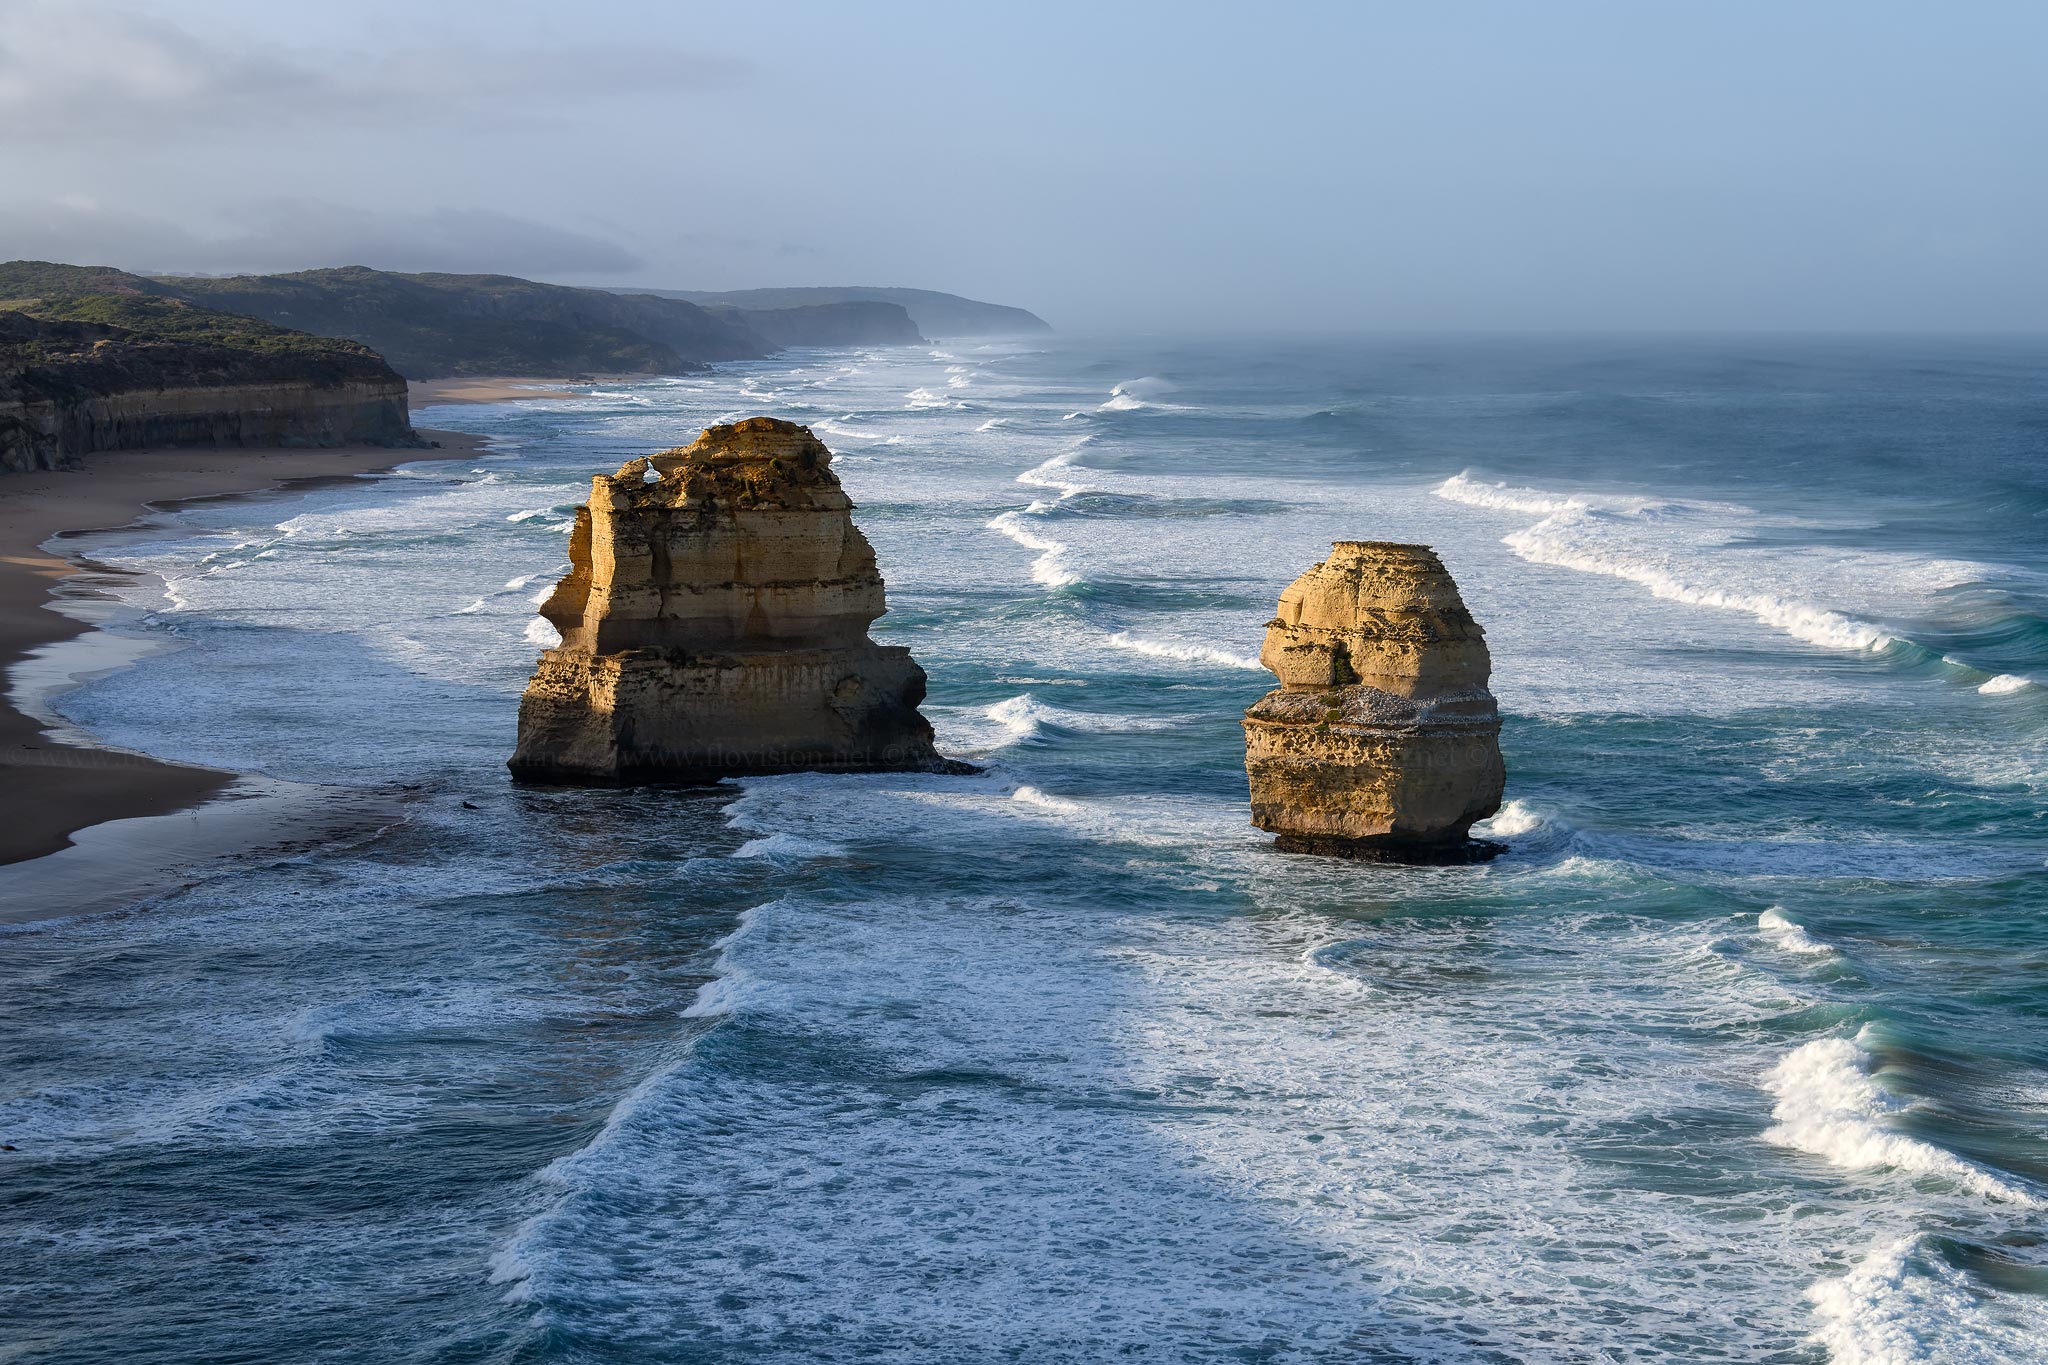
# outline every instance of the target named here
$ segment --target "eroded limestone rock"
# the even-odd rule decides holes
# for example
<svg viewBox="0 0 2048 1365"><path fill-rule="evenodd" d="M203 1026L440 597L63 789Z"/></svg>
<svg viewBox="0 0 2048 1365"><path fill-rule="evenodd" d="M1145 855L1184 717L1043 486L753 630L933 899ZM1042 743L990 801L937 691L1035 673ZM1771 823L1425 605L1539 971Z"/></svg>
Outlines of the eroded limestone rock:
<svg viewBox="0 0 2048 1365"><path fill-rule="evenodd" d="M727 776L806 770L914 769L944 766L933 748L933 730L918 712L926 677L905 648L874 645L867 629L886 609L873 549L850 518L852 506L830 467L830 451L805 427L764 417L706 430L694 444L629 462L614 475L599 475L571 533L571 569L540 610L563 640L543 654L521 702L518 747L509 765L519 779L551 781L708 781Z"/></svg>
<svg viewBox="0 0 2048 1365"><path fill-rule="evenodd" d="M1490 857L1500 846L1469 839L1469 826L1497 811L1504 786L1497 705L1487 689L1491 665L1483 634L1437 556L1428 547L1377 542L1337 542L1328 560L1314 566L1283 591L1259 659L1282 683L1246 711L1244 721L1253 824L1278 835L1281 849L1393 861L1460 862Z"/></svg>

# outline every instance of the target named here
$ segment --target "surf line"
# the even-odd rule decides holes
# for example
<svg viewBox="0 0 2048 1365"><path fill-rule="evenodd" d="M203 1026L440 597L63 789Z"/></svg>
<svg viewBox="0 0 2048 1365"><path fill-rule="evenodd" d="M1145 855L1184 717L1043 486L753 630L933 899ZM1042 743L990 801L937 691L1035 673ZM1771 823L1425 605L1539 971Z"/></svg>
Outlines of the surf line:
<svg viewBox="0 0 2048 1365"><path fill-rule="evenodd" d="M1072 462L1092 437L1085 437L1016 478L1016 482L1057 492L1051 499L1035 499L1025 507L1004 512L985 523L986 529L994 530L1038 555L1031 568L1032 579L1049 590L1081 584L1085 579L1062 562L1070 547L1066 543L1038 533L1023 519L1048 517L1066 500L1089 490L1088 486L1061 475L1073 473Z"/></svg>

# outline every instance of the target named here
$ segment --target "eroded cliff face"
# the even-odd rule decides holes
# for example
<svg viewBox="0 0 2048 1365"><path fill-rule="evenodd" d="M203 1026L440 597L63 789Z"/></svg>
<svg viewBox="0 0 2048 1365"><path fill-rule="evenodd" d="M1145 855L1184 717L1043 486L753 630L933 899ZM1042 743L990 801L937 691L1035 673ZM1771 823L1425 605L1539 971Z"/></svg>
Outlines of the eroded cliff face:
<svg viewBox="0 0 2048 1365"><path fill-rule="evenodd" d="M1283 592L1259 659L1282 683L1246 711L1244 722L1253 824L1276 834L1282 849L1394 861L1471 861L1500 850L1469 838L1469 826L1497 811L1504 786L1497 705L1487 689L1491 665L1483 634L1440 561L1427 547L1376 542L1337 542L1328 560L1311 568Z"/></svg>
<svg viewBox="0 0 2048 1365"><path fill-rule="evenodd" d="M406 382L375 354L353 343L295 333L161 299L93 296L27 304L89 314L84 317L43 317L12 306L0 308L0 471L62 468L95 451L161 446L248 446L419 445L408 416Z"/></svg>
<svg viewBox="0 0 2048 1365"><path fill-rule="evenodd" d="M830 468L830 451L804 427L766 417L707 429L694 444L630 462L613 475L597 475L571 536L571 569L540 610L563 638L542 656L521 703L518 746L509 766L520 779L550 781L709 781L726 776L804 770L916 769L940 766L931 728L918 712L926 677L904 648L874 645L867 628L885 612L884 589L871 546L851 520L852 506Z"/></svg>
<svg viewBox="0 0 2048 1365"><path fill-rule="evenodd" d="M66 400L0 400L0 470L59 469L88 452L165 446L324 447L357 444L402 446L419 444L409 422L407 387L403 380L347 381L332 387L297 384L254 384L121 392Z"/></svg>

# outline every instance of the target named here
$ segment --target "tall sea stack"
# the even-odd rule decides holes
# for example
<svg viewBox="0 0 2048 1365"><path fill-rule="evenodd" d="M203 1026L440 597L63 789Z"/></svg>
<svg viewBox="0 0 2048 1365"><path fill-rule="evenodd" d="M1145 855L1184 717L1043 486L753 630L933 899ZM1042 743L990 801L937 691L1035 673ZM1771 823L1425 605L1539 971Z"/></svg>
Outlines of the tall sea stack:
<svg viewBox="0 0 2048 1365"><path fill-rule="evenodd" d="M571 569L540 610L563 638L543 655L522 699L513 774L522 780L564 782L709 781L728 776L807 770L919 769L944 766L933 748L933 730L917 710L925 694L926 677L905 648L875 645L866 631L887 609L872 547L850 518L852 506L830 467L830 451L805 427L759 416L704 431L696 443L626 463L615 475L594 477L589 505L578 509L570 546Z"/></svg>
<svg viewBox="0 0 2048 1365"><path fill-rule="evenodd" d="M1482 632L1437 556L1428 547L1377 542L1337 542L1329 558L1295 580L1282 594L1259 659L1282 683L1244 713L1253 825L1276 834L1281 850L1397 862L1448 863L1479 861L1501 851L1500 846L1469 838L1470 825L1498 810L1504 784L1497 705L1489 692L1490 658Z"/></svg>

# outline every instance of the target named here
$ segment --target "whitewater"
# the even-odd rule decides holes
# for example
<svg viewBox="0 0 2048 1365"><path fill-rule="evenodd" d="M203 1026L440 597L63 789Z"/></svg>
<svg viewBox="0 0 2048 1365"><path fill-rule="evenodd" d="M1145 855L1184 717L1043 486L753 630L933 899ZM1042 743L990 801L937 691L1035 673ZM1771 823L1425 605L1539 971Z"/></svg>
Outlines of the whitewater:
<svg viewBox="0 0 2048 1365"><path fill-rule="evenodd" d="M45 704L111 743L251 774L395 796L407 818L345 848L254 851L122 912L13 926L0 940L1 1352L17 1360L1687 1362L2018 1365L2048 1342L2048 825L2048 507L2035 353L2016 343L1168 342L1039 338L871 351L804 351L682 378L601 384L570 400L424 411L493 445L337 487L185 506L156 531L96 537L93 557L132 572L114 629L168 647ZM941 747L980 774L785 775L698 789L521 789L502 770L574 511L593 473L755 412L806 422L828 443L889 586L877 639L917 653ZM1511 799L1482 832L1510 850L1481 868L1397 869L1280 855L1247 823L1239 713L1271 683L1257 659L1278 592L1339 538L1430 543L1489 632Z"/></svg>

